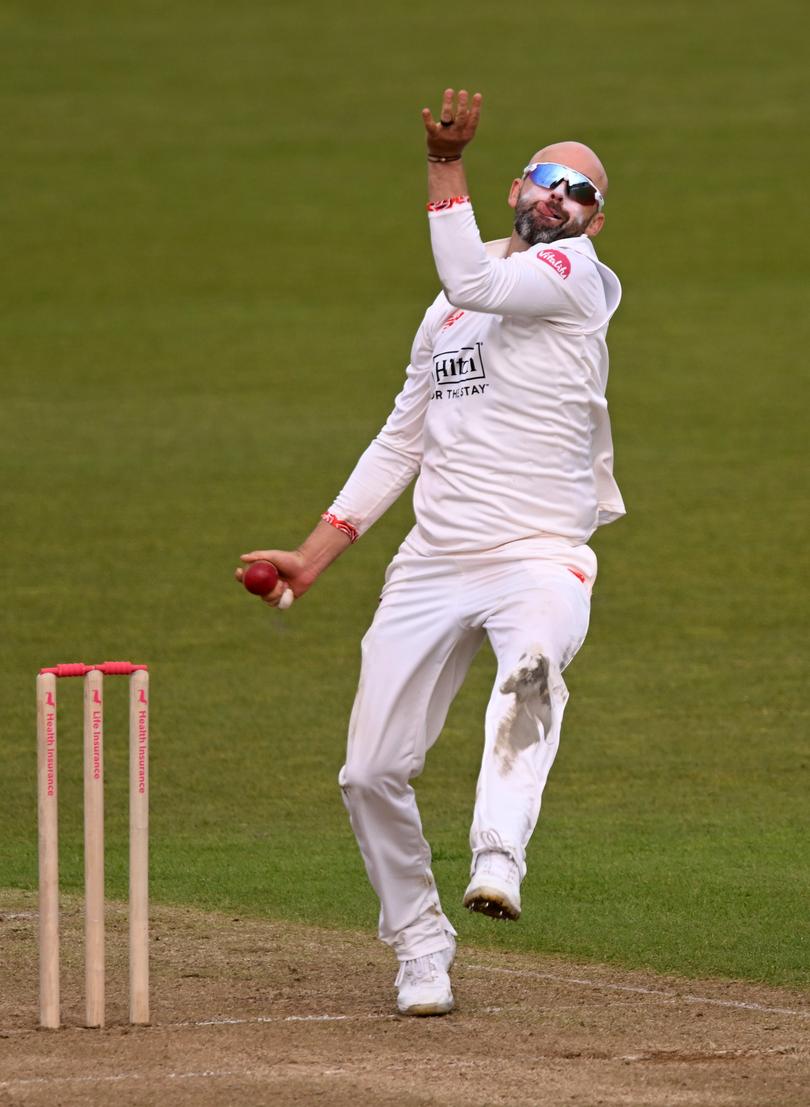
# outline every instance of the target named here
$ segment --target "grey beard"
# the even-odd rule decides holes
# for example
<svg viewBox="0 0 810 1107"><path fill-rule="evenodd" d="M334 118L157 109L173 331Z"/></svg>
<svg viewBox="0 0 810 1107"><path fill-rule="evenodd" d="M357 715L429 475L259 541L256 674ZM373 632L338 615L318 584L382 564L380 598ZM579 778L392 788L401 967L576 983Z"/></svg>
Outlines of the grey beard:
<svg viewBox="0 0 810 1107"><path fill-rule="evenodd" d="M536 223L530 210L526 209L516 215L514 226L516 232L520 238L530 246L550 243L561 238L572 237L582 233L578 228L572 228L570 221L555 227L545 227Z"/></svg>

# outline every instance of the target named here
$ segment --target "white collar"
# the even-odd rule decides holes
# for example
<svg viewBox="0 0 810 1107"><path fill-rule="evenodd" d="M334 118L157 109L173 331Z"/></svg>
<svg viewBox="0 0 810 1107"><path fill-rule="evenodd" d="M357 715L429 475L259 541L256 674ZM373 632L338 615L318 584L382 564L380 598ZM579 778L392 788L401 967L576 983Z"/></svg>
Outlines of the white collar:
<svg viewBox="0 0 810 1107"><path fill-rule="evenodd" d="M597 260L596 252L591 238L585 234L575 237L557 240L547 245L548 248L572 250L589 256ZM504 258L511 238L487 241L484 245L488 256L496 258ZM546 244L538 244L539 247Z"/></svg>

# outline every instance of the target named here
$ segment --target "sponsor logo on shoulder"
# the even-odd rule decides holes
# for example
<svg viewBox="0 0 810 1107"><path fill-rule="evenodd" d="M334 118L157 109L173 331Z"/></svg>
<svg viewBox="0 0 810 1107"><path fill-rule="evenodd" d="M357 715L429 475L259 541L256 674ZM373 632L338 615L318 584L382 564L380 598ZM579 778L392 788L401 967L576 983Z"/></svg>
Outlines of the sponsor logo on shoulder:
<svg viewBox="0 0 810 1107"><path fill-rule="evenodd" d="M536 257L550 266L563 280L567 279L571 271L571 263L569 258L563 252L553 249L546 248L537 252Z"/></svg>
<svg viewBox="0 0 810 1107"><path fill-rule="evenodd" d="M454 310L446 317L440 331L445 331L454 325L465 313L463 309Z"/></svg>

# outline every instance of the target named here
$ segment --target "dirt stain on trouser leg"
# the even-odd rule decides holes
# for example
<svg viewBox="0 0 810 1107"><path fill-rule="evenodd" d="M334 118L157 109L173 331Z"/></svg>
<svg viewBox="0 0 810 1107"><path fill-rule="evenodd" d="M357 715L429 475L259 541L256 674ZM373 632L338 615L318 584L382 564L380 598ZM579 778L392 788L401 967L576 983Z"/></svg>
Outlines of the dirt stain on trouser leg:
<svg viewBox="0 0 810 1107"><path fill-rule="evenodd" d="M549 683L550 665L548 658L536 647L522 655L516 668L500 686L499 691L504 695L513 695L513 701L499 723L494 749L502 774L510 771L518 753L541 741L550 732L552 719L551 696Z"/></svg>

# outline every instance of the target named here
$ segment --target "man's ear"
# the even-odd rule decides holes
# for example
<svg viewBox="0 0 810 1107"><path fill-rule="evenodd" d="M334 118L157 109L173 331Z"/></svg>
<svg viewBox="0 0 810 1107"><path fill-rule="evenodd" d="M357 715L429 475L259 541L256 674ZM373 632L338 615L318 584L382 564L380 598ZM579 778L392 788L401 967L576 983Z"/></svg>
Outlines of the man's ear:
<svg viewBox="0 0 810 1107"><path fill-rule="evenodd" d="M508 197L508 203L510 207L514 209L516 206L518 198L523 182L522 178L516 178L511 185Z"/></svg>
<svg viewBox="0 0 810 1107"><path fill-rule="evenodd" d="M593 218L584 231L585 235L589 237L595 237L600 232L604 225L605 221L605 217L604 212L598 212Z"/></svg>

